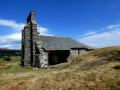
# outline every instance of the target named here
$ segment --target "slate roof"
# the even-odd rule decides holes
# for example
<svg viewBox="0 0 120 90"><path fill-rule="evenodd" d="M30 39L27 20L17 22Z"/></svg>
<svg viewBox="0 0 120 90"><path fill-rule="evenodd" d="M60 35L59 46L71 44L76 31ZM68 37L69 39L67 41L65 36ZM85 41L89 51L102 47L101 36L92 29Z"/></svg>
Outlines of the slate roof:
<svg viewBox="0 0 120 90"><path fill-rule="evenodd" d="M87 50L94 49L90 47L77 41L72 39L68 37L64 37L52 36L48 36L40 35L39 38L41 39L43 47L46 51L55 50L70 50L72 48L80 48L89 49Z"/></svg>

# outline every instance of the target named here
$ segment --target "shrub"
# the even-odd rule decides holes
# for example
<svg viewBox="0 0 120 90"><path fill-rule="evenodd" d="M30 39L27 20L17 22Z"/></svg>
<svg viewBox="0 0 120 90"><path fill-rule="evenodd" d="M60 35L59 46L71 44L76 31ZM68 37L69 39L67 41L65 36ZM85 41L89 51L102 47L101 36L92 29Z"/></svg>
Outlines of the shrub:
<svg viewBox="0 0 120 90"><path fill-rule="evenodd" d="M4 60L9 61L11 61L11 57L10 56L6 56L5 55Z"/></svg>
<svg viewBox="0 0 120 90"><path fill-rule="evenodd" d="M113 68L115 69L120 69L120 65L118 65Z"/></svg>
<svg viewBox="0 0 120 90"><path fill-rule="evenodd" d="M1 56L0 54L0 58L3 58L2 54Z"/></svg>

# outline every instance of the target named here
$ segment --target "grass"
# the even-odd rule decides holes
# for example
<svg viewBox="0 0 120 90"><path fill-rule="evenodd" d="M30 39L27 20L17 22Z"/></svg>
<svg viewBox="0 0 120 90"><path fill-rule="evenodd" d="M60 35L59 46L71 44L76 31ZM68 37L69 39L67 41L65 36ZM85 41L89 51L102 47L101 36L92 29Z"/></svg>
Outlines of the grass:
<svg viewBox="0 0 120 90"><path fill-rule="evenodd" d="M77 58L70 64L54 68L41 69L30 67L21 67L20 64L20 56L13 56L11 57L11 61L4 61L3 58L0 58L0 90L9 90L7 89L14 90L47 90L45 89L50 90L72 90L70 89L77 90L111 90L119 90L120 88L120 68L119 70L120 62L119 58L120 56L119 54L120 48L119 46L115 47L111 47L94 50L87 53ZM115 68L113 67L117 67L117 69Z"/></svg>

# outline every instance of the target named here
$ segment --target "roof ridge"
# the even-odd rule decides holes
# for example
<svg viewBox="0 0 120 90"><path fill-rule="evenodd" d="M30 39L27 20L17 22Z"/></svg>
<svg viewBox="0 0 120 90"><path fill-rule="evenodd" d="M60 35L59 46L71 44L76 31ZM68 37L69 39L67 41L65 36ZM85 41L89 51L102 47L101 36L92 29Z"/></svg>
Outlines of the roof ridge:
<svg viewBox="0 0 120 90"><path fill-rule="evenodd" d="M69 38L71 37L67 37L55 36L43 35L38 35L41 36L52 37L58 37L65 38Z"/></svg>

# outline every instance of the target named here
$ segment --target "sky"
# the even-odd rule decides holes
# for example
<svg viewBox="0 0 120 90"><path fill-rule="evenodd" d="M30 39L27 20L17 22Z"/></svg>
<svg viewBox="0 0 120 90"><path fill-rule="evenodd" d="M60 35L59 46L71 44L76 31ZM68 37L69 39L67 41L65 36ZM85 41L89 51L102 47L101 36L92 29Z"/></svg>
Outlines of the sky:
<svg viewBox="0 0 120 90"><path fill-rule="evenodd" d="M38 31L39 31L41 35L51 35L56 36L69 37L94 48L100 48L112 46L116 46L120 45L120 0L0 0L0 48L17 49L21 49L21 30L23 29L27 22L26 20L30 12L30 11L34 10L36 13L36 21L38 25Z"/></svg>

